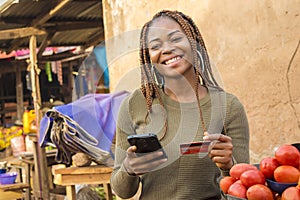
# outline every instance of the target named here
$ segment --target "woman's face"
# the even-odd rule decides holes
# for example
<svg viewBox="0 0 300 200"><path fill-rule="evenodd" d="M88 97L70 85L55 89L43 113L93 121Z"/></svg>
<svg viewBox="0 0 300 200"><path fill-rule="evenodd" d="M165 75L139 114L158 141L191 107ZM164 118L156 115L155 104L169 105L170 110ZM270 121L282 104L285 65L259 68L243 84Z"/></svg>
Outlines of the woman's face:
<svg viewBox="0 0 300 200"><path fill-rule="evenodd" d="M152 62L156 67L160 74L162 74L165 78L165 80L169 78L178 78L184 76L187 78L188 76L193 74L194 72L192 65L192 49L187 37L182 29L178 23L172 19L168 17L161 17L154 20L149 29L147 42L149 50L150 58Z"/></svg>

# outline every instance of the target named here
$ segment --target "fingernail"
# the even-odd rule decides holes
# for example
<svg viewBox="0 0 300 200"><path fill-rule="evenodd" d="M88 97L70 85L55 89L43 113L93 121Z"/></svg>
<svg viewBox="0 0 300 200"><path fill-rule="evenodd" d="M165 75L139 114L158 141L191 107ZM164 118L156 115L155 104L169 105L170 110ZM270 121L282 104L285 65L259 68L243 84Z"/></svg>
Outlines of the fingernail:
<svg viewBox="0 0 300 200"><path fill-rule="evenodd" d="M208 140L210 138L208 136L204 136L203 139L204 140Z"/></svg>

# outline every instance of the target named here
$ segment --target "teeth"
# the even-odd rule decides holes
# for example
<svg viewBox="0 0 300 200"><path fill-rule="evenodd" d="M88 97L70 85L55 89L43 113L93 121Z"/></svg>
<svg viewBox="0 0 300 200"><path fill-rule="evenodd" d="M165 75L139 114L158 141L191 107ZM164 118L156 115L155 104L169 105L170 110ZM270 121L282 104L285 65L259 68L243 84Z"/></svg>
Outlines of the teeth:
<svg viewBox="0 0 300 200"><path fill-rule="evenodd" d="M168 60L165 62L167 65L172 63L181 58L178 56L173 58L169 60Z"/></svg>

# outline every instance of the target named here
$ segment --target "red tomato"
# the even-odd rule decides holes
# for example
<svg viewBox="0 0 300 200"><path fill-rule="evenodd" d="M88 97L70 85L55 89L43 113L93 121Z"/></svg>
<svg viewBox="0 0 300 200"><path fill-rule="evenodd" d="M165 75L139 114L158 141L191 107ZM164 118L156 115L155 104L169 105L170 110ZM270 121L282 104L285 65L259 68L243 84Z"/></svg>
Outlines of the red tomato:
<svg viewBox="0 0 300 200"><path fill-rule="evenodd" d="M275 170L279 165L278 161L274 158L270 157L265 157L267 158L262 159L260 163L260 167L259 165L260 170L267 179L274 179L274 172Z"/></svg>
<svg viewBox="0 0 300 200"><path fill-rule="evenodd" d="M284 190L281 196L281 200L300 200L300 190L295 187L288 187L288 188Z"/></svg>
<svg viewBox="0 0 300 200"><path fill-rule="evenodd" d="M276 182L285 183L297 183L299 179L300 173L298 169L292 166L284 165L277 167L274 172L274 180L275 178Z"/></svg>
<svg viewBox="0 0 300 200"><path fill-rule="evenodd" d="M257 184L248 188L246 195L248 200L272 200L274 199L272 191L266 186L261 184Z"/></svg>
<svg viewBox="0 0 300 200"><path fill-rule="evenodd" d="M240 198L246 198L246 191L247 191L246 187L242 184L240 180L239 180L235 182L229 187L228 192L229 195L234 196Z"/></svg>
<svg viewBox="0 0 300 200"><path fill-rule="evenodd" d="M297 148L291 145L287 144L280 146L275 152L275 157L279 164L282 165L288 165L293 166L297 168L299 164L300 157L300 153Z"/></svg>
<svg viewBox="0 0 300 200"><path fill-rule="evenodd" d="M229 174L230 172L230 176L236 178L236 179L240 179L241 174L246 171L251 170L258 170L257 167L254 166L250 164L246 163L239 163L237 164L236 164L231 168Z"/></svg>
<svg viewBox="0 0 300 200"><path fill-rule="evenodd" d="M221 179L219 185L220 183L220 187L224 194L227 194L229 188L236 180L236 179L230 176L226 176Z"/></svg>
<svg viewBox="0 0 300 200"><path fill-rule="evenodd" d="M247 187L247 188L251 187L251 186L256 184L260 184L264 185L265 183L265 178L262 172L257 170L248 170L241 174L240 179L243 185Z"/></svg>

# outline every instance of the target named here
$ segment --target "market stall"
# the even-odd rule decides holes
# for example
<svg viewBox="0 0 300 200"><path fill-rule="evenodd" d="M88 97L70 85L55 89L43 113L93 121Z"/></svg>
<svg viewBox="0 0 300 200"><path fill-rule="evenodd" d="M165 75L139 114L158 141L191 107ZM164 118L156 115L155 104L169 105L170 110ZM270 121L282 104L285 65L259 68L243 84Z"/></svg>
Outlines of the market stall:
<svg viewBox="0 0 300 200"><path fill-rule="evenodd" d="M100 43L104 39L103 30L101 1L92 0L84 1L71 1L67 0L59 1L27 1L19 2L15 1L7 1L0 5L0 37L1 45L0 50L1 60L5 60L8 65L8 69L15 73L17 89L15 97L10 99L15 102L15 106L11 112L17 113L14 119L8 122L15 124L18 120L22 122L27 111L33 111L36 129L25 133L35 135L36 140L31 138L34 145L32 166L36 167L33 171L35 179L33 196L39 199L49 199L49 173L46 152L45 148L41 148L38 142L40 138L39 131L40 127L39 123L44 113L42 111L44 103L41 93L45 87L41 83L40 76L42 72L46 71L49 81L51 78L49 75L49 67L59 61L60 65L57 79L62 87L63 81L67 80L67 89L69 97L63 92L65 103L72 102L72 95L71 88L74 87L72 80L74 71L78 70L80 63L91 53L85 49ZM24 71L29 82L30 92L28 98L32 102L24 101L24 83L22 83ZM67 79L62 75L63 63L67 63L68 75ZM48 54L49 47L55 47L56 52L52 51L52 54ZM60 48L76 49L71 51L59 51ZM3 118L7 119L7 112L3 110ZM29 104L31 104L31 110L23 109ZM9 158L9 152L5 152L4 159ZM25 136L23 128L17 130L23 131L21 135ZM12 63L16 63L13 68L9 67ZM5 74L5 70L1 70L1 74ZM72 61L75 61L75 70ZM23 124L17 124L22 127ZM10 144L10 141L4 145Z"/></svg>

